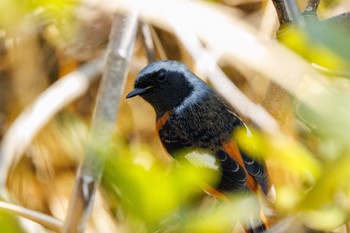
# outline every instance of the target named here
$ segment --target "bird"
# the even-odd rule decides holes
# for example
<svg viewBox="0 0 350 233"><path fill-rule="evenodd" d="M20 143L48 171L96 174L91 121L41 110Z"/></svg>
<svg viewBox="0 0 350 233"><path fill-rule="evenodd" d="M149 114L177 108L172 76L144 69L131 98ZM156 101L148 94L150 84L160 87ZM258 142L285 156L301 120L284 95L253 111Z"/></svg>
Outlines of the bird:
<svg viewBox="0 0 350 233"><path fill-rule="evenodd" d="M265 162L254 159L241 149L235 141L232 136L236 129L243 128L248 135L252 135L247 126L230 105L215 91L211 87L192 72L183 63L172 60L161 60L152 63L143 68L136 77L133 90L126 95L127 99L137 96L141 97L154 108L156 115L156 128L161 142L168 153L177 160L179 151L196 148L208 151L214 156L203 155L200 166L206 166L213 169L221 168L219 181L214 190L221 194L233 192L256 193L259 187L268 198L273 199L274 195L274 187L270 180ZM265 217L261 215L261 211L258 221L251 225L246 231L250 233L267 232L268 228ZM199 156L186 156L190 163L199 163Z"/></svg>

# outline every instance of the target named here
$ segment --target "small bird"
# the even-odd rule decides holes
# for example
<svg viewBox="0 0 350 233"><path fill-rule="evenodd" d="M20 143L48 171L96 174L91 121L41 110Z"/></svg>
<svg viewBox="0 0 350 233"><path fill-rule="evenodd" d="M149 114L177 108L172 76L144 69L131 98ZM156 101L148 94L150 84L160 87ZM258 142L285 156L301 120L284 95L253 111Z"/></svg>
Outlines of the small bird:
<svg viewBox="0 0 350 233"><path fill-rule="evenodd" d="M206 166L213 169L219 169L214 163L219 162L220 166L220 180L215 188L219 193L236 192L257 192L259 185L266 196L273 196L274 190L269 178L267 170L264 162L254 160L241 150L231 137L237 128L245 128L248 135L250 135L250 131L242 120L224 100L211 88L180 62L168 60L163 60L152 63L141 70L137 76L134 84L134 88L125 98L130 98L138 95L152 105L156 113L156 126L161 142L170 155L176 159L178 151L194 148L210 151L215 157L214 159L206 155L202 157L201 166ZM254 223L247 231L252 233L267 232L268 228L265 218L261 217L258 223ZM195 165L199 161L198 157L188 156L188 160Z"/></svg>

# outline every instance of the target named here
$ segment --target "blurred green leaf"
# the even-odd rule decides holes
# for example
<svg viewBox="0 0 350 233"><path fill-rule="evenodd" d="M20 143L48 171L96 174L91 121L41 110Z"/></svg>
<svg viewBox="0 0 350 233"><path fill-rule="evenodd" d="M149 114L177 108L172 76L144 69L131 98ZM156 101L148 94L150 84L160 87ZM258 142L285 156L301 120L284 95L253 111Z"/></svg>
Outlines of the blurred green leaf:
<svg viewBox="0 0 350 233"><path fill-rule="evenodd" d="M348 143L348 139L350 135L350 94L346 91L342 92L332 87L326 89L326 87L321 91L315 92L303 98L308 98L308 102L313 104L311 106L307 105L302 102L297 102L295 108L297 116L315 132L325 138L334 138L343 142Z"/></svg>
<svg viewBox="0 0 350 233"><path fill-rule="evenodd" d="M298 191L293 185L287 184L286 185L282 185L278 187L277 186L276 193L278 194L276 198L276 207L281 210L287 213L289 213L297 211L296 207L302 197L302 194L299 189Z"/></svg>
<svg viewBox="0 0 350 233"><path fill-rule="evenodd" d="M235 195L231 196L229 200L225 202L216 203L213 207L205 206L207 207L194 212L195 214L191 213L186 216L187 222L183 225L186 227L179 232L192 233L215 233L230 232L234 227L237 223L248 225L253 212L260 209L260 205L257 200L255 196L245 196Z"/></svg>
<svg viewBox="0 0 350 233"><path fill-rule="evenodd" d="M338 158L333 161L328 161L325 166L324 171L317 181L313 188L307 193L305 197L300 203L300 209L321 209L325 206L334 202L336 197L337 193L350 187L350 171L349 167L350 161L350 153L345 153Z"/></svg>
<svg viewBox="0 0 350 233"><path fill-rule="evenodd" d="M342 22L340 15L337 20L329 19L320 21L315 18L305 15L304 18L306 23L305 28L298 28L295 24L281 29L277 32L277 36L281 42L302 56L310 62L332 70L340 70L342 71L349 70L350 58L350 40L348 40L350 33L348 22Z"/></svg>
<svg viewBox="0 0 350 233"><path fill-rule="evenodd" d="M260 205L255 196L236 194L229 196L223 200L210 197L204 194L203 189L216 184L218 180L218 173L209 172L205 167L194 167L190 163L182 161L181 163L169 164L160 163L145 147L134 148L131 150L118 140L112 153L113 157L107 164L103 180L104 187L113 198L122 208L125 215L129 217L129 227L130 232L137 230L143 232L182 232L186 233L207 232L227 232L233 229L238 222L242 224L248 224L249 219L253 213L259 214ZM181 161L181 156L185 156L195 151L197 153L209 153L201 150L187 150L177 154L179 160Z"/></svg>
<svg viewBox="0 0 350 233"><path fill-rule="evenodd" d="M25 231L21 228L17 218L9 214L4 213L0 211L0 224L1 232L12 233L24 233Z"/></svg>
<svg viewBox="0 0 350 233"><path fill-rule="evenodd" d="M245 129L236 130L235 137L240 147L250 155L259 158L259 156L273 160L287 171L298 176L301 180L312 181L316 179L322 172L322 166L306 148L296 141L291 138L288 138L282 135L275 136L269 135L263 135L257 132L253 132L253 136L248 136Z"/></svg>
<svg viewBox="0 0 350 233"><path fill-rule="evenodd" d="M142 149L130 152L126 147L121 144L119 148L114 151L114 156L107 164L103 182L109 190L114 190L117 199L126 211L133 216L139 221L145 222L149 228L157 227L159 223L168 218L182 206L188 205L199 196L203 196L203 192L200 188L206 185L212 185L217 179L217 174L209 173L204 169L195 167L185 163L181 164L169 165L161 163L155 159L147 150Z"/></svg>
<svg viewBox="0 0 350 233"><path fill-rule="evenodd" d="M344 210L344 209L339 206L333 205L328 205L328 206L320 210L316 211L308 211L304 212L303 217L303 222L308 226L314 229L316 229L324 231L331 231L339 227L345 223L346 223L347 219L348 219L348 215Z"/></svg>
<svg viewBox="0 0 350 233"><path fill-rule="evenodd" d="M308 33L304 33L306 32L295 27L284 29L287 31L280 32L278 36L280 41L297 53L299 54L312 63L315 63L321 66L325 67L329 69L339 70L343 70L347 68L347 63L343 60L341 54L337 53L338 48L329 44L328 45L329 41L320 41L316 38L321 37L322 32L324 33L325 28L321 29L314 29ZM332 43L341 43L343 37L339 36L338 37L332 31L327 32L334 36ZM348 42L344 43L347 44Z"/></svg>
<svg viewBox="0 0 350 233"><path fill-rule="evenodd" d="M262 156L273 161L285 171L298 178L299 183L307 181L313 184L306 187L297 183L287 183L276 187L277 195L276 208L289 214L293 212L302 212L305 217L303 221L310 227L323 230L331 230L345 223L348 219L350 211L350 196L346 195L350 189L350 168L349 170L350 159L349 146L338 151L338 156L330 157L324 161L315 159L313 154L312 154L300 144L293 140L282 136L277 137L260 134L256 132L253 133L254 137L248 136L244 130L237 131L235 136L240 146L249 153L256 156L258 150L252 149L252 145L256 145Z"/></svg>
<svg viewBox="0 0 350 233"><path fill-rule="evenodd" d="M36 0L24 1L16 0L18 1L6 0L2 0L0 3L0 28L10 32L11 37L15 32L15 36L23 36L19 33L28 33L29 30L34 30L34 28L28 27L28 25L36 27L40 29L41 26L54 25L56 29L51 29L50 33L54 32L54 35L48 35L55 40L58 40L57 36L66 39L70 39L73 35L76 21L74 17L76 13L75 11L79 1L67 1L51 0L45 1L41 0L37 1ZM32 34L37 33L37 31L33 31Z"/></svg>

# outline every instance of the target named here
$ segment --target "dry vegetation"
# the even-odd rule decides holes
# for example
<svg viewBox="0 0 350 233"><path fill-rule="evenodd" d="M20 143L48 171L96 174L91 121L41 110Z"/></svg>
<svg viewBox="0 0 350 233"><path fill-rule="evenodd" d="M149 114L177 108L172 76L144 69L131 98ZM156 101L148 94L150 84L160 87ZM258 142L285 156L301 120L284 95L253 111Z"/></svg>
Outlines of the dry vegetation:
<svg viewBox="0 0 350 233"><path fill-rule="evenodd" d="M277 191L277 202L264 206L274 233L332 232L347 233L350 213L350 39L350 3L345 0L311 1L287 1L235 0L211 1L164 1L160 0L138 1L107 1L89 0L61 2L57 1L26 1L3 0L0 4L0 167L0 232L83 232L87 220L86 232L241 232L238 222L244 221L252 201L234 194L226 203L217 203L202 194L195 184L202 178L214 183L216 178L191 168L175 166L162 147L154 129L154 112L141 98L126 102L124 97L131 88L137 72L153 59L171 59L183 62L228 100L252 128L257 136L252 140L237 133L236 138L243 145L257 144L266 160ZM289 8L289 15L283 7Z"/></svg>

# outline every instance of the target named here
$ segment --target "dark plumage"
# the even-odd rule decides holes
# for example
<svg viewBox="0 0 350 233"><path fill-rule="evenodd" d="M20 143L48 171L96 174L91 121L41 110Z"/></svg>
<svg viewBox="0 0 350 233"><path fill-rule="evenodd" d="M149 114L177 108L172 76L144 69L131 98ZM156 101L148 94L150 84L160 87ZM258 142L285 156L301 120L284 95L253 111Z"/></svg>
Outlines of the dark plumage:
<svg viewBox="0 0 350 233"><path fill-rule="evenodd" d="M127 95L128 98L139 95L153 106L157 117L156 126L162 143L168 152L176 159L177 151L187 149L198 148L211 151L215 158L212 163L219 162L221 169L221 179L216 189L222 192L235 191L244 192L255 191L259 184L266 195L271 187L268 177L265 164L263 162L255 161L247 155L242 153L232 139L232 134L237 127L242 127L246 128L247 134L251 134L244 123L224 101L204 82L195 75L184 65L175 61L159 61L146 66L138 75L135 81L134 90ZM213 165L208 164L205 166L215 168L215 164Z"/></svg>

